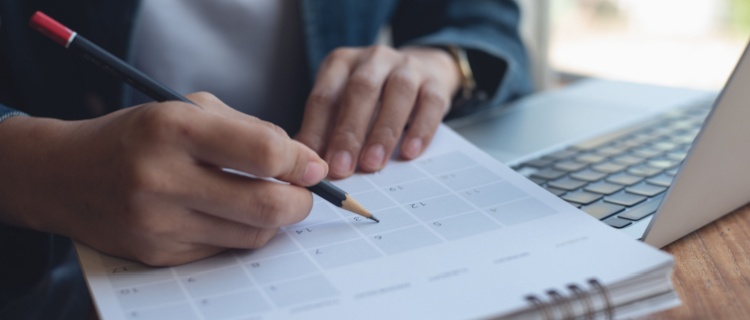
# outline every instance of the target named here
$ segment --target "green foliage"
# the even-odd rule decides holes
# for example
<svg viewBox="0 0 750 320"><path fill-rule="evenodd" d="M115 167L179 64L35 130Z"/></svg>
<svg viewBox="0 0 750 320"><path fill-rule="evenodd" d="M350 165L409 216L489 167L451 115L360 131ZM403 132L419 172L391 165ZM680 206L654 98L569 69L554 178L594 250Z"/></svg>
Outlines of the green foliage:
<svg viewBox="0 0 750 320"><path fill-rule="evenodd" d="M746 0L729 0L729 7L730 27L733 31L745 36L750 35L750 1Z"/></svg>

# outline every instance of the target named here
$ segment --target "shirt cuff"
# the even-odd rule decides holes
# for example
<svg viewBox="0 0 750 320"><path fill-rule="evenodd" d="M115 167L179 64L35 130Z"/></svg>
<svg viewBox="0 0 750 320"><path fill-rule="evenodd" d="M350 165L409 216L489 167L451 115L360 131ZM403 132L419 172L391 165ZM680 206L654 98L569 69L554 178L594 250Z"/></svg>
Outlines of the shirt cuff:
<svg viewBox="0 0 750 320"><path fill-rule="evenodd" d="M9 108L2 105L0 105L0 122L1 122L9 118L16 116L29 116L26 113Z"/></svg>

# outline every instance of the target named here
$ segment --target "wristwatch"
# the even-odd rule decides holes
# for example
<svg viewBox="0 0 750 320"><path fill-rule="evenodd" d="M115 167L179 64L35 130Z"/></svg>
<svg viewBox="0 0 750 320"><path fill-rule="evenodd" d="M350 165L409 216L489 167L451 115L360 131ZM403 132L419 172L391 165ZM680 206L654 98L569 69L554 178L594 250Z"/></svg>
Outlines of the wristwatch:
<svg viewBox="0 0 750 320"><path fill-rule="evenodd" d="M477 86L467 55L465 50L457 46L448 46L448 50L460 71L461 80L460 78L461 91L460 96L461 100L466 101L471 100L473 96Z"/></svg>

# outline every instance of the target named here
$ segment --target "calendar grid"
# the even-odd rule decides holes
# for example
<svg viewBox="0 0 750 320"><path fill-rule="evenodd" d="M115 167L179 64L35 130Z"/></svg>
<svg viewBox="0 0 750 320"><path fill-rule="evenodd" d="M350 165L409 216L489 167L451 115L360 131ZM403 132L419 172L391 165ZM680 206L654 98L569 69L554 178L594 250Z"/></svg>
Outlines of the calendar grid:
<svg viewBox="0 0 750 320"><path fill-rule="evenodd" d="M253 284L254 288L257 288L257 290L266 302L274 306L272 299L263 291L261 286L254 277L252 277L251 272L247 267L246 263L237 256L236 252L232 252L232 255L238 265L240 265L246 276Z"/></svg>
<svg viewBox="0 0 750 320"><path fill-rule="evenodd" d="M186 289L184 285L176 273L176 269L170 269L172 276L174 280L180 288L182 293L185 297L186 298L188 303L197 317L202 320L205 319L202 312L200 312L196 305L193 303L194 299L191 299L191 296Z"/></svg>
<svg viewBox="0 0 750 320"><path fill-rule="evenodd" d="M334 182L381 218L381 223L375 224L356 216L352 216L316 197L310 217L298 223L283 227L265 247L249 251L236 250L223 254L232 260L219 267L206 262L192 269L188 266L174 268L170 273L171 278L160 278L158 271L139 286L164 289L175 283L186 301L175 301L138 308L128 308L123 305L123 310L139 312L171 310L184 303L189 304L192 311L198 319L205 319L208 314L200 303L227 303L239 297L256 296L260 300L244 314L232 315L213 310L229 319L253 315L273 309L278 309L340 297L341 293L327 277L327 271L340 267L449 242L461 238L510 226L491 213L494 208L500 208L525 201L529 195L505 181L498 175L460 152L449 152L410 162L395 162L389 166L389 176L378 173L357 175L351 179ZM191 280L217 277L224 272L241 272L247 283L247 288L239 284L220 292L204 292L196 296ZM110 261L110 268L125 268L133 263ZM307 292L304 286L314 286L319 291ZM148 274L148 268L142 274Z"/></svg>

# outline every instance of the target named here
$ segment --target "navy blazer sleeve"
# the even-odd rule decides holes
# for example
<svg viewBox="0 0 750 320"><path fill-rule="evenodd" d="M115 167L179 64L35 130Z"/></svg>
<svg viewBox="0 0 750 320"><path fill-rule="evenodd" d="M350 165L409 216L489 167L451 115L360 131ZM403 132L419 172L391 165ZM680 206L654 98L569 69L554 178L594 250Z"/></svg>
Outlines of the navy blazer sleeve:
<svg viewBox="0 0 750 320"><path fill-rule="evenodd" d="M533 88L531 81L527 55L518 31L520 12L516 2L512 0L405 0L400 2L391 21L394 46L416 45L439 46L456 45L466 50L479 90L485 92L489 98L482 106L495 106L531 92ZM462 110L466 113L474 110Z"/></svg>

